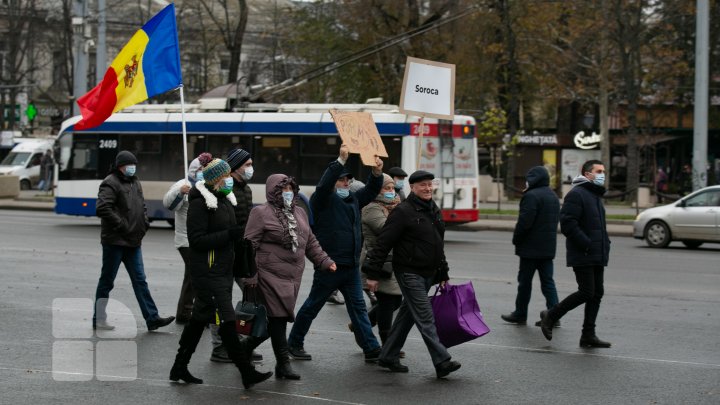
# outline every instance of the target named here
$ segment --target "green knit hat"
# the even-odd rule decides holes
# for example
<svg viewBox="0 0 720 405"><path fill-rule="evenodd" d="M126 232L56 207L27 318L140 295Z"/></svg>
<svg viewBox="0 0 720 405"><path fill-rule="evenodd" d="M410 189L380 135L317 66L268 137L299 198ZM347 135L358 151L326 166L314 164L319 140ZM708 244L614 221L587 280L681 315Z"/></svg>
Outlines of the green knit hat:
<svg viewBox="0 0 720 405"><path fill-rule="evenodd" d="M215 158L204 167L203 171L203 177L206 184L212 185L216 183L219 179L225 176L230 174L230 167L224 160Z"/></svg>

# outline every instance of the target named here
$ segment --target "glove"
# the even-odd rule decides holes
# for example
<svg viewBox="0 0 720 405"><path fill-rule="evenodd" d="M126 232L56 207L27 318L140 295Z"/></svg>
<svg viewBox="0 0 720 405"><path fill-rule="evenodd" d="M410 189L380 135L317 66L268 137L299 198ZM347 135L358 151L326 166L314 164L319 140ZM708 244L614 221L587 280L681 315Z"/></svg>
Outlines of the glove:
<svg viewBox="0 0 720 405"><path fill-rule="evenodd" d="M237 225L234 226L228 229L229 234L231 239L234 240L239 240L243 238L244 236L244 232L241 226Z"/></svg>

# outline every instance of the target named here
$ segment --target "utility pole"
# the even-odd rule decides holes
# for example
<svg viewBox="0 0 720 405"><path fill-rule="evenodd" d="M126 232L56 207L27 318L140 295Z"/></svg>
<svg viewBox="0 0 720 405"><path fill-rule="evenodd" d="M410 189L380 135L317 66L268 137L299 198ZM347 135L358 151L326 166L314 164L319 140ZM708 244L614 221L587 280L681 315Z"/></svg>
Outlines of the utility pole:
<svg viewBox="0 0 720 405"><path fill-rule="evenodd" d="M80 112L76 100L87 92L87 79L88 63L89 31L90 27L86 25L87 13L87 0L73 0L73 15L72 19L73 33L73 42L75 51L74 56L73 93L73 115L78 115Z"/></svg>
<svg viewBox="0 0 720 405"><path fill-rule="evenodd" d="M693 170L693 191L707 186L707 166L708 118L709 52L709 0L697 0L696 25L695 82L693 156L692 164Z"/></svg>
<svg viewBox="0 0 720 405"><path fill-rule="evenodd" d="M108 67L107 63L106 42L106 0L97 0L98 12L98 25L97 30L98 40L96 46L96 82L99 83L103 80L104 74Z"/></svg>

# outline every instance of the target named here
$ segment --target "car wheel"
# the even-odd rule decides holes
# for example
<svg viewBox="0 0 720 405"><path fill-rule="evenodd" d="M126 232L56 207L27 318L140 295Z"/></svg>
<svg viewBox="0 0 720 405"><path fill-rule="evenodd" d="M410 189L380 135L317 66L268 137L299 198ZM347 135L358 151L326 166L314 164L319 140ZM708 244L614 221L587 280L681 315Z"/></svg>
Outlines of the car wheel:
<svg viewBox="0 0 720 405"><path fill-rule="evenodd" d="M682 242L686 247L691 249L695 249L699 247L703 244L703 242L697 241L682 241Z"/></svg>
<svg viewBox="0 0 720 405"><path fill-rule="evenodd" d="M20 189L23 190L30 190L31 188L31 184L29 180L21 180L20 183Z"/></svg>
<svg viewBox="0 0 720 405"><path fill-rule="evenodd" d="M666 247L670 243L671 239L670 231L668 227L664 222L660 221L651 221L647 226L645 230L645 239L648 246L655 248L661 248Z"/></svg>

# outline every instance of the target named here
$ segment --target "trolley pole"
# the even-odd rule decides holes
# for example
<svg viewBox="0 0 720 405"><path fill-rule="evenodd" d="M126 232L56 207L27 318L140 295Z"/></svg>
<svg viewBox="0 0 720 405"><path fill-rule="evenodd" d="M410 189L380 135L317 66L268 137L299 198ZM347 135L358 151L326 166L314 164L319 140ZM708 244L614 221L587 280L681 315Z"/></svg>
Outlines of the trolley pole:
<svg viewBox="0 0 720 405"><path fill-rule="evenodd" d="M696 23L695 91L694 108L694 121L693 158L692 162L693 172L693 191L707 186L707 162L708 122L709 48L709 0L697 0Z"/></svg>

